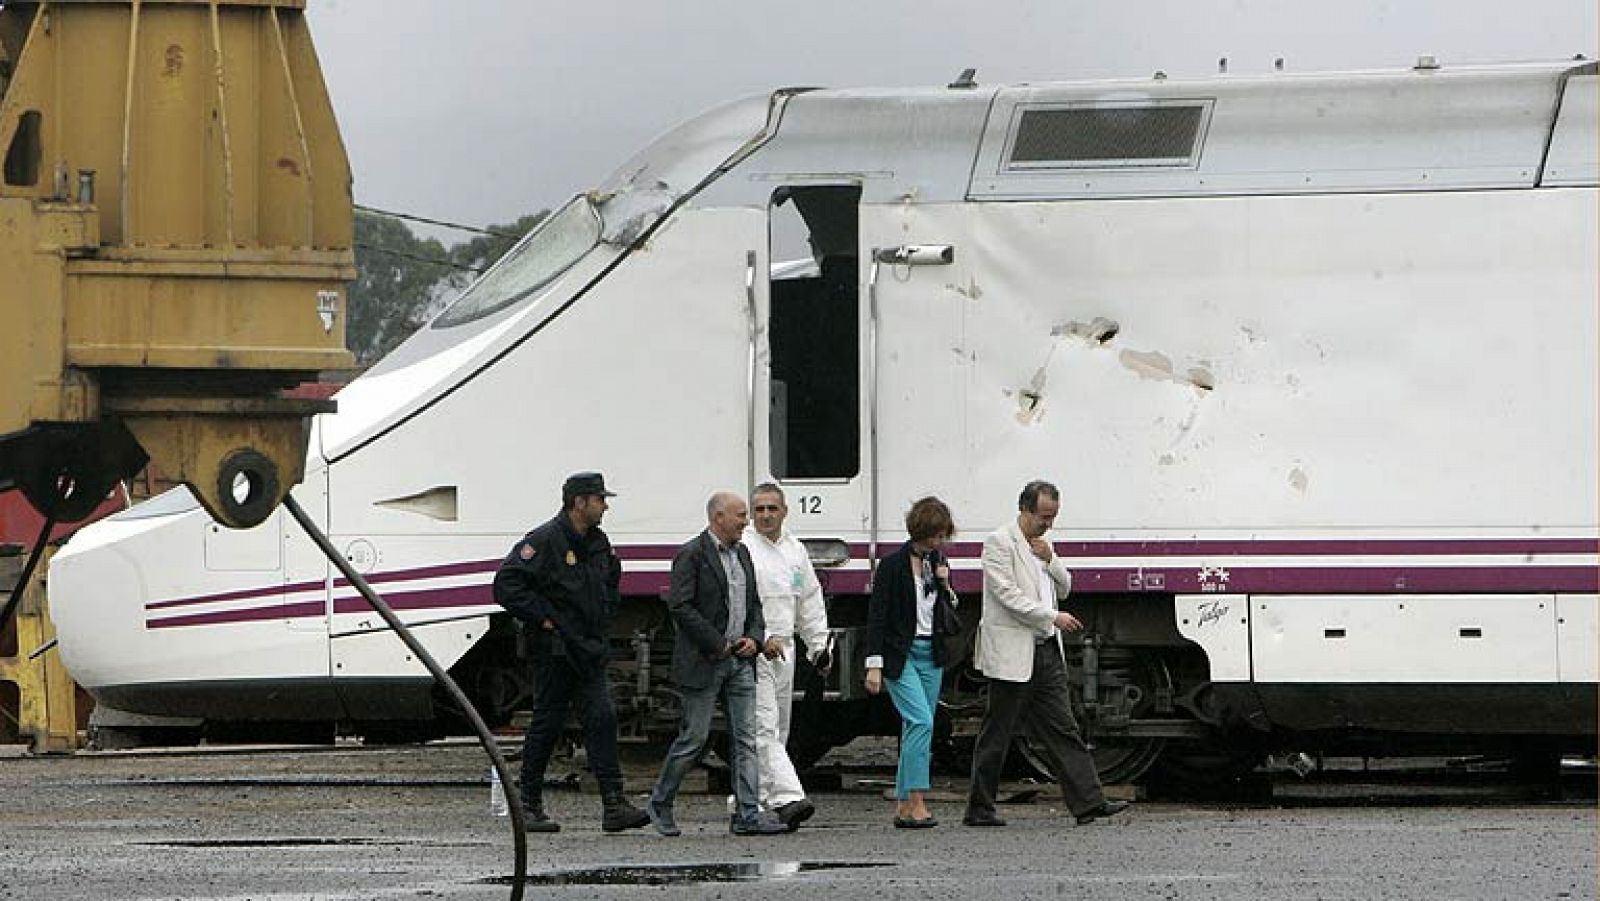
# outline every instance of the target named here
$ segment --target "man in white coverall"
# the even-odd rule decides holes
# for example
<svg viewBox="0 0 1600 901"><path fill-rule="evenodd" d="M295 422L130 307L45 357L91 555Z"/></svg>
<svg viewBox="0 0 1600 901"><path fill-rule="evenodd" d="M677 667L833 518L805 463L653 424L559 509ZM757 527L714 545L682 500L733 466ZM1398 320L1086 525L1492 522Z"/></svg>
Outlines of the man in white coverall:
<svg viewBox="0 0 1600 901"><path fill-rule="evenodd" d="M769 481L754 488L750 501L753 523L743 539L756 571L758 592L766 625L766 642L756 668L757 751L760 768L760 803L793 831L814 814L815 807L807 798L786 749L791 717L796 632L804 642L814 666L825 675L831 664L828 623L821 588L804 545L783 528L787 512L783 490Z"/></svg>

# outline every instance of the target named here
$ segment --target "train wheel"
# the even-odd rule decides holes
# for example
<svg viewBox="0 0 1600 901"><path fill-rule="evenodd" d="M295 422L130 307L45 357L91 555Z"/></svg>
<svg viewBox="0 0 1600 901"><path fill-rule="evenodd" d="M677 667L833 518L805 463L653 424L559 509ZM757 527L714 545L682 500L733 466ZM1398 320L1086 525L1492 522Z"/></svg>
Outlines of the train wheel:
<svg viewBox="0 0 1600 901"><path fill-rule="evenodd" d="M870 700L841 701L828 703L798 700L793 703L787 751L791 762L797 771L805 771L814 766L831 750L849 743L858 736L873 734L877 713Z"/></svg>
<svg viewBox="0 0 1600 901"><path fill-rule="evenodd" d="M1101 706L1110 706L1116 716L1132 719L1155 715L1156 698L1171 695L1172 680L1160 654L1124 648L1101 649L1098 670ZM962 738L951 738L951 718L982 720L987 684L979 673L968 670L958 673L947 687L940 712L949 718L935 724L935 764L942 773L959 774L970 773L975 721ZM1073 679L1073 708L1092 750L1100 780L1105 783L1133 782L1162 755L1166 738L1126 738L1096 737L1083 709L1081 679ZM1038 746L1020 733L1014 738L1005 769L1005 778L1052 781L1050 765ZM1081 672L1081 655L1068 661Z"/></svg>
<svg viewBox="0 0 1600 901"><path fill-rule="evenodd" d="M1143 776L1165 751L1166 738L1145 738L1141 739L1111 739L1094 742L1093 754L1100 779L1105 784L1131 783Z"/></svg>
<svg viewBox="0 0 1600 901"><path fill-rule="evenodd" d="M963 778L971 775L975 741L987 708L988 680L968 662L946 670L943 689L936 713L933 732L932 767L938 774ZM1003 778L1011 780L1051 781L1050 771L1022 735L1013 737L1012 747L1006 757ZM893 733L899 730L898 718L888 724Z"/></svg>
<svg viewBox="0 0 1600 901"><path fill-rule="evenodd" d="M529 664L517 651L518 634L508 617L497 615L492 619L488 632L451 667L450 673L467 695L479 714L490 728L499 728L509 723L517 710L531 706L533 685ZM471 730L467 717L457 708L454 699L440 686L435 686L433 700L436 717L447 734L469 734Z"/></svg>
<svg viewBox="0 0 1600 901"><path fill-rule="evenodd" d="M510 666L485 666L474 671L474 678L467 690L480 714L491 728L498 728L508 723L517 709L531 704L532 686L524 667Z"/></svg>
<svg viewBox="0 0 1600 901"><path fill-rule="evenodd" d="M457 733L449 731L438 719L417 721L386 721L357 724L357 728L365 746L387 746L418 745Z"/></svg>
<svg viewBox="0 0 1600 901"><path fill-rule="evenodd" d="M1265 752L1253 743L1229 738L1220 734L1210 740L1175 740L1169 743L1164 753L1151 769L1146 781L1156 793L1177 797L1208 796L1233 792L1245 786L1255 770L1265 759Z"/></svg>
<svg viewBox="0 0 1600 901"><path fill-rule="evenodd" d="M1169 671L1159 651L1113 646L1099 649L1098 674L1099 710L1121 722L1156 716L1158 699L1172 696L1173 682ZM1104 735L1097 735L1096 722L1086 715L1081 705L1082 682L1075 680L1075 701L1079 702L1080 725L1092 747L1097 770L1103 783L1111 784L1132 782L1141 777L1163 755L1168 739L1159 737L1112 737L1109 727ZM1081 650L1072 662L1081 674Z"/></svg>

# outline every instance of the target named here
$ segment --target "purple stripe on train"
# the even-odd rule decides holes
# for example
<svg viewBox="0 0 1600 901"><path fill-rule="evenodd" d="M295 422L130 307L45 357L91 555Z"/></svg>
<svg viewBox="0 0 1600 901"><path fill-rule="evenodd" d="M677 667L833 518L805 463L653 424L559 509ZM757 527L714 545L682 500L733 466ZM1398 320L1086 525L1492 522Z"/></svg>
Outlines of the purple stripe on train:
<svg viewBox="0 0 1600 901"><path fill-rule="evenodd" d="M1518 566L1514 567L1426 566L1394 567L1211 567L1169 568L1073 568L1073 594L1089 595L1143 593L1350 594L1531 593L1600 592L1600 566ZM865 591L868 580L865 571L827 573L825 587L829 592L848 593ZM975 593L982 590L981 571L957 569L951 575L956 590Z"/></svg>
<svg viewBox="0 0 1600 901"><path fill-rule="evenodd" d="M1538 555L1600 553L1600 541L1593 539L1531 538L1523 539L1287 540L1233 541L1192 540L1182 541L1056 542L1057 552L1068 558L1205 556L1433 556L1524 555L1532 564ZM500 563L499 558L437 565L377 573L366 577L370 584L379 585L395 582L493 572ZM320 580L251 588L194 597L165 600L145 605L149 611L319 589L324 583ZM673 559L677 545L619 545L616 550L621 560L656 561ZM981 543L958 542L947 545L947 555L958 560L980 557ZM853 557L860 559L868 555L868 545L860 543L848 546ZM900 544L886 541L876 549L880 558L894 551ZM341 577L333 582L336 588L349 586Z"/></svg>
<svg viewBox="0 0 1600 901"><path fill-rule="evenodd" d="M1589 538L1524 538L1520 539L1311 539L1104 541L1098 542L1060 541L1053 543L1057 553L1070 558L1265 556L1455 556L1510 555L1591 554L1600 553L1600 540ZM953 542L944 549L951 558L981 557L982 542ZM866 557L869 545L861 543L849 545L852 556ZM879 557L884 556L899 547L899 541L878 547Z"/></svg>
<svg viewBox="0 0 1600 901"><path fill-rule="evenodd" d="M476 561L447 564L378 573L364 576L370 585L481 573L492 573L499 567L500 559L489 561ZM147 604L146 610L155 610L263 596L322 589L325 584L322 579L232 591L217 594L169 600ZM342 577L334 580L335 589L349 587L350 583Z"/></svg>
<svg viewBox="0 0 1600 901"><path fill-rule="evenodd" d="M1087 568L1074 570L1074 594L1088 595L1144 593L1345 594L1419 594L1592 593L1600 591L1600 567L1573 566L1445 567L1323 567ZM169 617L146 622L151 629L316 617L324 614L324 603L311 601ZM489 584L386 594L385 599L397 610L427 610L494 606ZM627 596L664 596L670 584L669 572L624 573L622 591ZM860 593L867 589L866 571L822 572L826 590L836 593ZM956 589L974 593L981 591L981 572L960 569L953 574ZM340 597L333 602L336 614L360 613L370 609L360 597Z"/></svg>
<svg viewBox="0 0 1600 901"><path fill-rule="evenodd" d="M160 628L322 617L325 611L325 603L318 601L276 604L233 610L175 616L146 622L149 628ZM384 599L396 611L425 610L493 606L492 593L488 585L473 585L439 589L385 594ZM346 614L369 612L371 608L362 597L336 598L334 604L335 613Z"/></svg>

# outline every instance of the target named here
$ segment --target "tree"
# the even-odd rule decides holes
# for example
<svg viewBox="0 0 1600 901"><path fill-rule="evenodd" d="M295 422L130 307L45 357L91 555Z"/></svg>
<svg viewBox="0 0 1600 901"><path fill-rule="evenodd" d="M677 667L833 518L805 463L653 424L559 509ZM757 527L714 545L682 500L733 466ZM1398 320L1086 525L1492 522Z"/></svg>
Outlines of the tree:
<svg viewBox="0 0 1600 901"><path fill-rule="evenodd" d="M495 262L515 245L520 238L535 227L548 216L548 209L520 217L515 223L490 225L484 230L493 234L479 236L453 246L450 251L451 261L457 264L482 270Z"/></svg>
<svg viewBox="0 0 1600 901"><path fill-rule="evenodd" d="M350 285L346 344L363 367L382 357L433 316L514 245L519 238L549 215L547 210L524 216L513 223L490 226L487 230L496 234L479 236L446 249L437 239L421 239L402 221L394 217L357 210L354 229L357 278Z"/></svg>
<svg viewBox="0 0 1600 901"><path fill-rule="evenodd" d="M362 367L370 364L391 350L420 326L435 296L436 286L452 274L445 248L437 239L420 239L401 221L391 217L357 211L354 226L355 255L358 277L350 284L346 344Z"/></svg>

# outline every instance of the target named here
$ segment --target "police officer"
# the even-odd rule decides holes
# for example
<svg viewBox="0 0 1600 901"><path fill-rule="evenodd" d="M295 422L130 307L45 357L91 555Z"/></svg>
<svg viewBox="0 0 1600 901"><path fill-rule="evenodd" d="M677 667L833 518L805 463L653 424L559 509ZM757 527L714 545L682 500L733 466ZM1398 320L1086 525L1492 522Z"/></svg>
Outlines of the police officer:
<svg viewBox="0 0 1600 901"><path fill-rule="evenodd" d="M600 525L613 493L607 490L601 473L583 472L568 477L562 487L562 512L527 534L509 553L494 577L494 599L522 622L529 640L534 686L532 718L526 732L522 769L522 800L530 832L558 832L561 826L544 812L541 789L548 761L574 700L582 711L589 764L600 786L603 805L602 830L612 833L647 825L649 816L626 801L617 748L617 722L607 679L609 652L608 628L618 605L621 565Z"/></svg>

